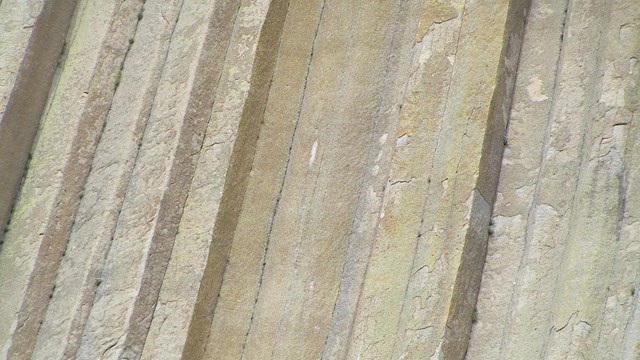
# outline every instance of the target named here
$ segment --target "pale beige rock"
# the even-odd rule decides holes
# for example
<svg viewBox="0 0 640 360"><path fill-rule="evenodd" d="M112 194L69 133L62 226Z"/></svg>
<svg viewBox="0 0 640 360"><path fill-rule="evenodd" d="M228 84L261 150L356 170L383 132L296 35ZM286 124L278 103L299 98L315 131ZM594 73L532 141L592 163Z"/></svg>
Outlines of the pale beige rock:
<svg viewBox="0 0 640 360"><path fill-rule="evenodd" d="M598 2L585 2L573 7L570 20L565 42L568 53L574 46L577 54L579 45L588 39L596 45L591 56L580 56L575 64L575 73L565 64L562 70L582 77L577 83L583 86L583 101L576 104L583 113L584 129L579 135L584 138L580 153L580 168L571 211L571 217L553 299L551 323L555 332L551 332L545 353L552 358L594 357L599 358L624 358L618 350L622 344L624 329L616 329L624 324L624 320L611 321L617 311L627 314L618 316L624 319L631 315L631 288L635 287L636 277L617 282L618 273L623 273L627 267L637 267L637 258L627 252L630 246L639 244L640 238L620 238L627 211L636 215L637 209L626 207L626 201L640 195L627 192L626 166L637 154L627 152L627 132L635 117L626 105L630 85L635 88L638 77L628 60L640 54L640 6L639 2L622 0L608 6ZM584 23L593 24L598 31L584 31ZM630 34L626 34L628 24L637 24ZM618 42L625 36L631 36L635 41ZM572 23L575 18L582 20L580 25ZM627 304L615 309L620 301ZM597 77L592 74L604 74Z"/></svg>
<svg viewBox="0 0 640 360"><path fill-rule="evenodd" d="M17 0L5 0L0 3L0 46L3 50L0 53L0 119L3 118L4 113L19 75L20 67L27 53L27 48L29 44L29 40L33 32L34 25L46 2L45 0L33 0L29 1Z"/></svg>
<svg viewBox="0 0 640 360"><path fill-rule="evenodd" d="M594 282L608 279L606 299L590 297L589 306L598 309L598 305L605 304L595 354L596 358L635 358L640 356L639 339L635 337L636 349L624 349L624 344L631 338L635 327L630 324L633 318L635 295L638 279L637 259L640 255L640 237L637 221L640 214L637 178L639 169L638 156L638 94L640 71L636 58L640 53L640 4L628 1L620 1L611 11L611 18L603 49L606 59L601 66L605 68L597 113L603 126L598 129L600 144L592 144L591 151L599 157L593 176L600 185L595 195L588 193L590 197L601 201L608 206L603 210L600 221L604 222L602 239L599 245L603 254L611 251L609 262L602 263L598 256L590 256L591 267L599 269L585 271ZM609 250L613 238L617 239L615 249ZM605 202L600 199L605 196L610 199ZM603 180L604 176L614 178L610 180ZM599 209L590 211L600 213Z"/></svg>
<svg viewBox="0 0 640 360"><path fill-rule="evenodd" d="M129 180L158 85L159 77L165 62L170 38L180 6L179 2L163 0L150 0L145 3L142 20L137 26L135 37L128 40L130 47L125 60L118 72L119 82L88 176L63 260L58 271L55 290L48 307L46 316L39 332L33 359L73 358L80 343L82 331L93 301L95 291L102 281L101 274ZM138 13L130 13L135 17Z"/></svg>
<svg viewBox="0 0 640 360"><path fill-rule="evenodd" d="M0 234L0 246L3 240L5 227L9 221L10 212L13 208L33 143L49 95L50 87L64 46L64 42L77 0L6 0L0 2L0 170L0 226L3 230Z"/></svg>
<svg viewBox="0 0 640 360"><path fill-rule="evenodd" d="M369 141L374 144L369 146L363 162L366 170L362 174L353 222L347 241L342 275L323 354L323 359L345 358L349 349L348 345L365 276L380 215L380 210L388 182L392 153L398 143L391 134L396 134L405 95L414 70L412 63L415 59L416 46L412 38L423 20L414 16L420 9L419 2L407 2L394 9L396 18L390 30L391 37L387 53L394 56L387 61L384 83L378 105L378 113L373 116L375 129L371 133Z"/></svg>
<svg viewBox="0 0 640 360"><path fill-rule="evenodd" d="M0 254L0 286L2 293L10 292L10 296L3 296L0 337L4 355L10 358L28 358L33 350L34 342L53 288L53 282L75 215L83 184L89 169L88 164L92 156L112 99L115 74L122 61L128 46L127 33L133 33L138 9L134 2L100 3L80 15L70 38L68 59L50 96L48 107L25 181L13 217L13 221ZM93 36L85 36L89 30Z"/></svg>
<svg viewBox="0 0 640 360"><path fill-rule="evenodd" d="M415 246L415 241L418 236L425 199L423 195L430 183L429 174L432 165L429 158L437 146L438 127L442 126L441 114L444 110L444 104L435 94L446 94L450 79L452 66L449 59L455 56L456 46L461 17L457 16L436 26L429 25L430 31L421 38L414 56L413 73L406 92L398 130L395 136L391 135L390 141L396 146L391 163L391 171L378 227L373 253L361 297L352 341L349 345L351 357L387 357L391 356L401 303L406 289ZM462 8L461 3L451 7L457 14ZM425 7L424 12L428 13L432 10ZM437 76L428 76L431 72Z"/></svg>
<svg viewBox="0 0 640 360"><path fill-rule="evenodd" d="M281 41L282 32L288 10L289 1L271 2L265 17L257 45L250 88L244 106L233 151L231 158L219 211L214 226L212 239L206 265L198 293L196 305L189 327L188 338L182 357L190 359L199 359L204 357L214 314L217 304L224 275L228 261L228 256L238 222L254 159L261 125L263 123Z"/></svg>
<svg viewBox="0 0 640 360"><path fill-rule="evenodd" d="M473 332L468 358L576 358L619 359L636 358L638 354L631 344L637 337L632 329L636 301L638 238L632 224L637 212L633 204L638 201L629 188L629 179L635 177L637 130L633 125L637 78L638 33L628 30L640 24L638 2L621 0L605 4L591 1L574 2L565 10L560 2L534 1L526 37L510 128L509 148L505 154L495 215L495 235L492 239L478 306L478 321ZM557 68L553 64L553 54L560 50ZM585 43L593 44L589 51L585 53Z"/></svg>
<svg viewBox="0 0 640 360"><path fill-rule="evenodd" d="M238 130L243 108L251 82L252 69L258 38L269 4L268 0L259 1L243 1L239 8L232 37L208 127L178 229L173 249L142 355L142 359L180 358L185 346L190 321L195 307L199 288L206 262L216 217L218 212L230 159Z"/></svg>

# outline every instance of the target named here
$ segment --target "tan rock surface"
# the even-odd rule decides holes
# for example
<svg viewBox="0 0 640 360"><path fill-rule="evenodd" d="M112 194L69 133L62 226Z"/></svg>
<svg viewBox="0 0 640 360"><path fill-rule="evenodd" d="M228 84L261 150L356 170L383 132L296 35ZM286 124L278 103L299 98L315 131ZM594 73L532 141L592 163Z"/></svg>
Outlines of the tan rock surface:
<svg viewBox="0 0 640 360"><path fill-rule="evenodd" d="M112 99L116 71L120 66L128 47L128 35L134 32L138 10L135 3L123 1L90 6L78 16L70 35L68 58L53 89L26 177L0 255L0 288L3 294L2 321L0 336L5 356L20 359L29 357L54 285L56 271L64 250L74 219L82 189L93 153ZM93 36L86 36L89 30Z"/></svg>
<svg viewBox="0 0 640 360"><path fill-rule="evenodd" d="M0 30L0 40L3 50L0 54L0 71L2 81L0 83L0 118L2 118L19 75L20 67L24 60L36 20L42 11L46 1L44 0L34 1L4 0L0 5Z"/></svg>
<svg viewBox="0 0 640 360"><path fill-rule="evenodd" d="M65 46L65 39L77 0L0 0L0 170L0 227L4 230L9 221L10 213L14 205L28 159L49 94L58 63L64 57L61 53ZM0 232L0 245L5 235Z"/></svg>
<svg viewBox="0 0 640 360"><path fill-rule="evenodd" d="M11 220L0 242L0 358L29 359L632 359L640 357L639 270L639 145L640 4L636 0L588 1L514 0L349 0L81 0L0 0L0 223Z"/></svg>
<svg viewBox="0 0 640 360"><path fill-rule="evenodd" d="M639 4L633 1L597 2L576 2L569 5L552 1L534 1L527 30L509 131L509 146L506 150L494 216L495 232L490 242L488 257L478 304L478 320L473 331L468 357L540 359L588 358L601 359L632 359L640 355L629 345L638 338L633 326L636 298L638 234L633 219L637 217L636 198L631 192L638 167L636 163L637 123L636 104L638 40ZM590 44L590 51L585 51L585 44Z"/></svg>

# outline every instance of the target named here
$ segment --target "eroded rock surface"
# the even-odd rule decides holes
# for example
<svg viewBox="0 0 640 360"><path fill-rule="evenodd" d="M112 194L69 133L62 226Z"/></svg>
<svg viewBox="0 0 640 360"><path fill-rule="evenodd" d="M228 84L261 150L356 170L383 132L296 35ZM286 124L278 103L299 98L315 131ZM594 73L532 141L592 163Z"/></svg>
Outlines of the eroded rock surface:
<svg viewBox="0 0 640 360"><path fill-rule="evenodd" d="M513 0L297 0L29 0L0 0L0 182L0 224L7 222L0 247L0 358L15 359L629 359L640 357L639 267L640 245L640 94L640 4L635 0L589 1Z"/></svg>

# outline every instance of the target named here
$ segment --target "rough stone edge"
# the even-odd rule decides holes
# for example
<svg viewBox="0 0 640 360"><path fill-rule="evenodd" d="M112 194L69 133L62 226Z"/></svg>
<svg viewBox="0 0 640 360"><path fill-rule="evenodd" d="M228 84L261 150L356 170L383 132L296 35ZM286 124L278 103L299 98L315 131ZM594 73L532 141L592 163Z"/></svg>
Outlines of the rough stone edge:
<svg viewBox="0 0 640 360"><path fill-rule="evenodd" d="M251 87L247 97L238 129L238 134L233 148L218 215L215 222L211 245L206 265L199 289L195 307L188 331L187 339L182 356L183 359L201 359L204 355L206 345L231 244L241 209L256 148L259 132L261 127L279 50L281 36L289 5L289 0L280 1L274 0L269 6L264 23L260 32L251 79Z"/></svg>
<svg viewBox="0 0 640 360"><path fill-rule="evenodd" d="M4 184L0 189L0 231L0 247L4 238L4 230L8 223L11 212L15 202L28 161L30 152L45 108L57 66L57 62L60 57L76 6L78 0L50 0L44 6L35 24L11 95L0 123L0 184Z"/></svg>
<svg viewBox="0 0 640 360"><path fill-rule="evenodd" d="M504 147L504 142L515 85L515 81L526 21L530 6L532 0L510 0L503 38L503 44L494 92L492 97L480 162L480 173L474 190L471 195L472 201L469 226L466 234L460 267L457 272L452 299L448 314L445 336L442 346L442 353L445 359L463 359L466 353L470 337L474 311L480 287L486 254L490 218L496 196Z"/></svg>
<svg viewBox="0 0 640 360"><path fill-rule="evenodd" d="M111 32L111 37L106 40L100 52L102 55L96 64L95 74L91 78L88 99L79 118L79 129L74 137L68 160L64 165L61 186L56 195L56 206L48 216L46 225L38 250L35 267L29 277L29 283L19 311L17 328L12 336L13 340L9 349L9 359L31 358L35 347L37 335L45 315L55 282L55 278L79 207L79 202L90 168L86 163L91 162L111 104L115 90L110 84L115 78L114 72L109 71L118 63L122 62L129 48L123 40L120 50L114 44L127 35L123 32ZM127 19L122 10L122 15L113 22L110 27L115 28ZM131 21L129 26L135 26L136 21ZM121 9L124 1L118 5Z"/></svg>

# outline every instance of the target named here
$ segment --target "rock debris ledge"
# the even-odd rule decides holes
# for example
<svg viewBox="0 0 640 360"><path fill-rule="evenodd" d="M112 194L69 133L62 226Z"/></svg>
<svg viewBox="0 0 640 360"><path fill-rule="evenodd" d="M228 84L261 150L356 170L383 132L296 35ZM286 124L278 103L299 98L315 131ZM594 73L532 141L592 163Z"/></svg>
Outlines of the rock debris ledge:
<svg viewBox="0 0 640 360"><path fill-rule="evenodd" d="M631 359L640 357L640 96L640 4L637 0L587 1L561 0L296 0L0 0L0 275L0 359L376 359Z"/></svg>

